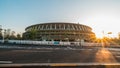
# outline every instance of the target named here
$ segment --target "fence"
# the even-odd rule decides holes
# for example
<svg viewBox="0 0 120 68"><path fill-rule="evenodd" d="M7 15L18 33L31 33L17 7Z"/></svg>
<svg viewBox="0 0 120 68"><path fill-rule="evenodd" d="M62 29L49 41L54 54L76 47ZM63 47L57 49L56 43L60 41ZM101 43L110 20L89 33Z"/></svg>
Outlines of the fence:
<svg viewBox="0 0 120 68"><path fill-rule="evenodd" d="M24 40L8 40L7 43L16 44L29 44L42 45L71 45L75 46L73 45L80 46L101 46L101 43L93 43L83 42L85 43L81 42L83 43L79 42L71 42L57 41L38 41ZM0 40L1 44L3 41L4 40Z"/></svg>

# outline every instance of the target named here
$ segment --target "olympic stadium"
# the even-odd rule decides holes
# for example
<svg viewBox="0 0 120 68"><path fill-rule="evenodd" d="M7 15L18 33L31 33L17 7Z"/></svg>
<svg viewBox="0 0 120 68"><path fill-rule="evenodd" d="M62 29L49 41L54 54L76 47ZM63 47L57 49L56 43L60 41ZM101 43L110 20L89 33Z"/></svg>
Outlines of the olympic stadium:
<svg viewBox="0 0 120 68"><path fill-rule="evenodd" d="M95 39L95 33L92 32L92 28L86 25L81 24L77 23L73 23L59 22L52 22L50 23L42 23L29 26L25 28L25 32L23 34L23 38L27 40L32 40L45 41L43 40L48 41L79 41L83 40L87 42L93 42Z"/></svg>

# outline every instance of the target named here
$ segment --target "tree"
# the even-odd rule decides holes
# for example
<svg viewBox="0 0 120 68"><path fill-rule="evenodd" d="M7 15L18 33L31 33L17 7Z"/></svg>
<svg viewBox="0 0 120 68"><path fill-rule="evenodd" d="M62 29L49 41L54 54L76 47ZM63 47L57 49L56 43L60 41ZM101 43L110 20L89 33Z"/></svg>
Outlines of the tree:
<svg viewBox="0 0 120 68"><path fill-rule="evenodd" d="M9 39L13 39L11 40L16 39L15 32L16 31L12 31L10 36Z"/></svg>
<svg viewBox="0 0 120 68"><path fill-rule="evenodd" d="M6 39L9 39L10 37L11 29L7 29L6 32Z"/></svg>
<svg viewBox="0 0 120 68"><path fill-rule="evenodd" d="M2 26L0 24L0 39L2 39Z"/></svg>
<svg viewBox="0 0 120 68"><path fill-rule="evenodd" d="M37 32L35 29L31 29L33 30L29 31L28 39L32 40L36 40L36 36Z"/></svg>
<svg viewBox="0 0 120 68"><path fill-rule="evenodd" d="M23 39L22 38L20 34L17 34L17 35L16 39L19 40Z"/></svg>
<svg viewBox="0 0 120 68"><path fill-rule="evenodd" d="M0 28L0 39L2 39L2 28Z"/></svg>

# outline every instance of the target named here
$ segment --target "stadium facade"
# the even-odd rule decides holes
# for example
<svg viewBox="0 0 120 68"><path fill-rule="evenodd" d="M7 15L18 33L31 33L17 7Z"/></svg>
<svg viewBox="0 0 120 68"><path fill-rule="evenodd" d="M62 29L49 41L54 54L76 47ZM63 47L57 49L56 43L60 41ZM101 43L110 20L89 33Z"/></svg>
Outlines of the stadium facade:
<svg viewBox="0 0 120 68"><path fill-rule="evenodd" d="M57 22L52 22L50 23L45 23L37 24L29 26L25 29L25 33L23 33L23 38L27 40L35 40L44 41L42 40L51 41L79 41L83 40L89 42L91 42L95 40L95 33L92 32L92 28L88 26L81 24L73 23Z"/></svg>

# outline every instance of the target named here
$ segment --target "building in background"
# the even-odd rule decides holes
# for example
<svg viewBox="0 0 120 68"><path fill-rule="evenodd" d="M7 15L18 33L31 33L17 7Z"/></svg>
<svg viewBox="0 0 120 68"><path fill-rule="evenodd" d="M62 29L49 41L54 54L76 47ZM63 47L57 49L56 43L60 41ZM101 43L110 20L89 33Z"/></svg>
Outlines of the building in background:
<svg viewBox="0 0 120 68"><path fill-rule="evenodd" d="M84 41L83 40L87 42L92 42L94 41L96 37L95 38L95 33L92 32L92 28L88 26L84 25L77 23L79 24L73 23L57 22L50 22L52 23L47 23L37 24L29 26L25 29L25 33L23 33L23 38L27 40L33 40L48 41L82 41L80 40Z"/></svg>

